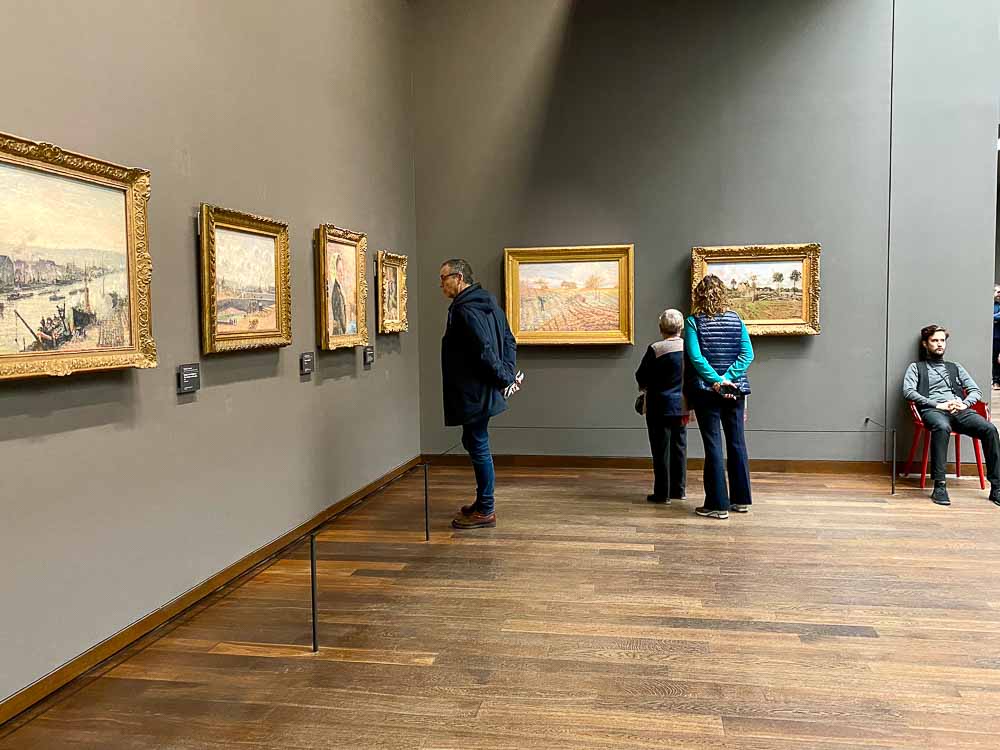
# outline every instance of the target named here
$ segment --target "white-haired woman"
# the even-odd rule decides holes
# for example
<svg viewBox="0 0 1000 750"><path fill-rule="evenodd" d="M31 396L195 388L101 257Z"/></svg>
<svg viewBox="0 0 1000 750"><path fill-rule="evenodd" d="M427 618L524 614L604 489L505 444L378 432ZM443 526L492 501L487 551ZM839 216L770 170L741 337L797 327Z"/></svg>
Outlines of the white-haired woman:
<svg viewBox="0 0 1000 750"><path fill-rule="evenodd" d="M686 472L686 413L683 395L684 342L681 336L684 326L684 317L677 309L667 309L659 316L659 327L662 338L648 347L635 375L639 388L645 392L645 414L654 470L654 488L646 500L657 503L669 503L671 499L682 499L685 494Z"/></svg>

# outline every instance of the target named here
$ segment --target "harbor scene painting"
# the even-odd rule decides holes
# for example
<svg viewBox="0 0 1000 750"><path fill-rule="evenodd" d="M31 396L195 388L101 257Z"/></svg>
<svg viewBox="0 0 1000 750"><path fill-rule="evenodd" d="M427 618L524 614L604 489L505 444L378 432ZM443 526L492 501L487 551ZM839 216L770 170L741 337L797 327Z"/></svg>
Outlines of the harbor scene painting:
<svg viewBox="0 0 1000 750"><path fill-rule="evenodd" d="M274 236L216 226L215 232L216 264L216 335L277 330L276 309L276 242Z"/></svg>
<svg viewBox="0 0 1000 750"><path fill-rule="evenodd" d="M0 356L47 353L103 351L132 346L129 291L128 236L125 194L123 190L0 161Z"/></svg>

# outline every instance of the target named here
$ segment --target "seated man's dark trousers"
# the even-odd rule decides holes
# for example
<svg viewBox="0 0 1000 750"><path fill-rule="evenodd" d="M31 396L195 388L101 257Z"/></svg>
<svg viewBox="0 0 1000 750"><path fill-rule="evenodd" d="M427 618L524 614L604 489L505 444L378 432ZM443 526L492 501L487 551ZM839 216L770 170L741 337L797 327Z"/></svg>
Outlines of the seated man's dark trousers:
<svg viewBox="0 0 1000 750"><path fill-rule="evenodd" d="M931 433L930 463L932 479L936 482L944 482L946 477L947 451L951 432L981 439L987 471L987 478L992 486L1000 486L1000 439L996 426L985 419L971 408L952 414L934 408L923 410L921 414L924 424Z"/></svg>

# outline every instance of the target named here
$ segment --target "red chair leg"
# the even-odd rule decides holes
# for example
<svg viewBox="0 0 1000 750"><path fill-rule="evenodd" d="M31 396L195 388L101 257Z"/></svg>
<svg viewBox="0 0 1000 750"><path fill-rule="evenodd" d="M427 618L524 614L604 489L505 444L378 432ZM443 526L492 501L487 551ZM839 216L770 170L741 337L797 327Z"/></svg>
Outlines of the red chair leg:
<svg viewBox="0 0 1000 750"><path fill-rule="evenodd" d="M923 436L921 472L921 481L920 485L921 489L926 489L926 478L929 454L930 442L930 431L925 429Z"/></svg>
<svg viewBox="0 0 1000 750"><path fill-rule="evenodd" d="M957 434L954 435L955 439L956 468L956 478L961 478L961 450L960 446L961 440L961 435Z"/></svg>
<svg viewBox="0 0 1000 750"><path fill-rule="evenodd" d="M973 446L975 454L981 488L981 489L986 490L986 485L982 454L981 445L980 440L973 438Z"/></svg>

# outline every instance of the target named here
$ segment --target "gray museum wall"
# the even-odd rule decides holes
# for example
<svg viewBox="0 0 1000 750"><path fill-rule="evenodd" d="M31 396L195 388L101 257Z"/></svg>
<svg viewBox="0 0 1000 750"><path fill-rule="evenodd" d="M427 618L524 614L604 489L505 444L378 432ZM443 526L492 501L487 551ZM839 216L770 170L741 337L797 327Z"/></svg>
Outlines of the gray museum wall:
<svg viewBox="0 0 1000 750"><path fill-rule="evenodd" d="M362 370L359 349L319 355L314 377L300 381L297 354L315 349L312 230L323 221L369 233L369 252L386 247L415 257L410 55L411 8L402 1L272 3L268 0L83 3L5 2L0 86L4 93L0 130L151 170L150 247L153 259L153 326L161 364L157 369L0 384L0 497L2 501L0 587L0 698L13 693L419 453L418 289L411 289L411 333L376 338L372 297L367 310L378 357L372 370ZM200 358L194 216L201 201L272 216L290 223L293 345L280 350ZM203 390L182 399L173 392L176 365L202 360Z"/></svg>
<svg viewBox="0 0 1000 750"><path fill-rule="evenodd" d="M503 247L616 243L636 243L635 347L520 347L519 362L529 378L507 413L494 421L493 444L498 453L648 455L644 424L630 410L635 391L633 374L664 307L689 307L690 247L697 245L822 242L822 333L819 337L756 338L748 425L751 455L761 458L875 460L883 458L883 438L864 418L899 420L898 383L912 349L913 328L939 313L963 334L957 353L971 361L989 350L984 297L990 293L993 234L997 60L995 3L897 3L895 70L898 102L892 110L893 2L773 0L759 3L442 1L422 5L416 19L416 188L422 324L421 374L422 444L425 453L452 450L460 435L442 426L438 350L447 307L437 288L437 263L454 255L468 257L483 283L501 298ZM929 309L910 291L933 284L941 296ZM889 243L890 114L894 126L891 249ZM954 271L943 275L927 267L928 259L947 257ZM692 434L690 455L701 455L700 440ZM887 319L893 342L887 354ZM985 368L973 371L985 383Z"/></svg>
<svg viewBox="0 0 1000 750"><path fill-rule="evenodd" d="M940 323L952 330L947 356L962 362L980 386L988 391L991 373L992 304L995 261L998 88L1000 65L997 29L1000 5L996 0L975 0L945 5L923 0L896 3L892 183L889 307L890 346L888 359L891 385L899 384L898 374L914 357L914 340L923 324ZM905 424L910 421L894 391L890 390L889 413Z"/></svg>

